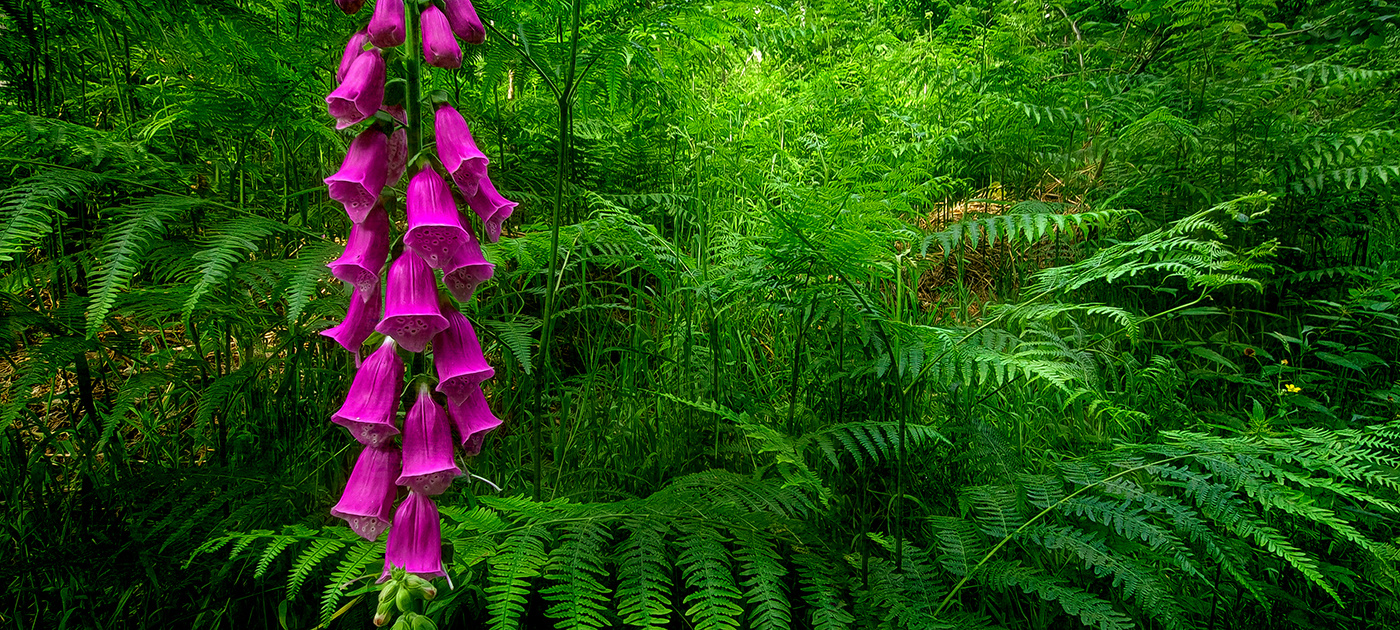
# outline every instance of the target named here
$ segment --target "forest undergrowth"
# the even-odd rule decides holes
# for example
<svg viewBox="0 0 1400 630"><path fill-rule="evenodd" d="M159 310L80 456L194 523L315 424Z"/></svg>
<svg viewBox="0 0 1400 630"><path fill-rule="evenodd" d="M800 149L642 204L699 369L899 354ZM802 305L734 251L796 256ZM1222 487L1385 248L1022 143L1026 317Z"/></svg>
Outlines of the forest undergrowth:
<svg viewBox="0 0 1400 630"><path fill-rule="evenodd" d="M1110 0L1061 3L911 1L482 3L475 5L489 31L458 71L425 73L422 93L446 93L466 117L502 194L520 204L486 254L496 273L464 306L496 375L481 387L502 424L462 466L471 474L438 498L447 575L421 611L443 628L1400 628L1400 205L1400 7L1385 0ZM334 129L325 110L346 36L368 20L322 0L0 1L0 582L0 622L20 628L370 628L384 550L329 515L357 459L344 431L331 423L358 363L321 332L340 322L352 293L327 270L351 224L322 181L337 168L352 136Z"/></svg>

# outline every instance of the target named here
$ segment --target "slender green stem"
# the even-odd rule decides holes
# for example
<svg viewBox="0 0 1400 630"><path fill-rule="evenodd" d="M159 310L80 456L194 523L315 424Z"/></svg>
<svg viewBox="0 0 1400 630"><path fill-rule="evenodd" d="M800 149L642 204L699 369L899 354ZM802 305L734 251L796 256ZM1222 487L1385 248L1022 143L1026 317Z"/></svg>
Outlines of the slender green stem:
<svg viewBox="0 0 1400 630"><path fill-rule="evenodd" d="M419 28L419 7L415 0L407 3L407 35L404 49L406 66L406 78L405 102L408 125L408 156L416 156L421 152L423 144L422 122L421 63L420 44L418 40Z"/></svg>

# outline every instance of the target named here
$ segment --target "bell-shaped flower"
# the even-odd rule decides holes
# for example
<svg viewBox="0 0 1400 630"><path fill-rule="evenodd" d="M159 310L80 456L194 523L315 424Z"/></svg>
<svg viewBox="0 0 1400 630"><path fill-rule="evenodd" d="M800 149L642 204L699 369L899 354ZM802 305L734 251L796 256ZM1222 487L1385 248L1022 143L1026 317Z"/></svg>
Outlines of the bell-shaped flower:
<svg viewBox="0 0 1400 630"><path fill-rule="evenodd" d="M377 294L376 290L379 285L380 273L390 250L390 221L383 203L376 203L362 221L352 225L344 253L338 259L327 264L335 277L355 287L357 295L368 296L372 293Z"/></svg>
<svg viewBox="0 0 1400 630"><path fill-rule="evenodd" d="M485 359L479 341L469 320L453 307L443 309L449 327L435 338L433 344L434 361L439 380L437 391L442 392L452 403L463 403L481 382L494 377L494 370Z"/></svg>
<svg viewBox="0 0 1400 630"><path fill-rule="evenodd" d="M449 418L457 432L464 454L471 456L479 454L486 435L503 423L493 414L479 385L472 385L464 399L459 403L449 402L447 406Z"/></svg>
<svg viewBox="0 0 1400 630"><path fill-rule="evenodd" d="M454 69L461 66L463 56L461 48L453 34L447 18L436 6L430 5L422 11L420 18L423 54L427 65L441 68Z"/></svg>
<svg viewBox="0 0 1400 630"><path fill-rule="evenodd" d="M321 334L334 340L355 356L358 364L361 345L374 331L382 312L382 301L377 283L366 290L357 285L353 291L345 318L341 324L321 332Z"/></svg>
<svg viewBox="0 0 1400 630"><path fill-rule="evenodd" d="M376 204L385 184L388 141L384 133L373 126L362 132L352 141L340 170L325 179L331 198L342 203L348 216L357 224L364 221Z"/></svg>
<svg viewBox="0 0 1400 630"><path fill-rule="evenodd" d="M329 113L337 120L336 129L343 129L373 116L380 108L383 102L385 81L385 63L381 52L376 48L362 53L355 58L338 87L325 98Z"/></svg>
<svg viewBox="0 0 1400 630"><path fill-rule="evenodd" d="M431 268L438 269L447 264L462 245L471 240L470 234L462 227L461 219L447 183L432 166L427 166L414 175L408 184L406 198L407 230L403 238L404 245L420 256Z"/></svg>
<svg viewBox="0 0 1400 630"><path fill-rule="evenodd" d="M400 433L394 422L400 394L403 388L404 363L395 350L393 339L386 339L383 344L364 361L357 372L342 407L332 417L332 422L347 428L356 439L364 445L378 447L389 437Z"/></svg>
<svg viewBox="0 0 1400 630"><path fill-rule="evenodd" d="M429 386L425 383L419 385L415 404L405 418L403 434L403 468L395 483L418 493L431 496L443 493L451 484L453 480L463 474L454 462L451 430L446 412L433 400Z"/></svg>
<svg viewBox="0 0 1400 630"><path fill-rule="evenodd" d="M487 166L490 160L475 144L466 121L458 111L448 104L443 103L436 110L434 124L435 140L440 161L448 171L464 197L469 197L477 193L479 182L487 177Z"/></svg>
<svg viewBox="0 0 1400 630"><path fill-rule="evenodd" d="M331 515L345 520L354 532L368 540L376 540L389 525L394 512L394 503L398 489L395 481L401 471L401 457L399 449L366 446L362 451L348 480L339 503L330 511Z"/></svg>
<svg viewBox="0 0 1400 630"><path fill-rule="evenodd" d="M494 243L498 241L501 233L503 222L510 217L517 203L506 199L499 194L489 178L483 176L479 181L477 193L467 197L468 204L481 220L483 224L483 229L488 241Z"/></svg>
<svg viewBox="0 0 1400 630"><path fill-rule="evenodd" d="M404 0L376 0L375 8L367 27L367 31L371 42L382 49L402 45L406 40L406 17Z"/></svg>
<svg viewBox="0 0 1400 630"><path fill-rule="evenodd" d="M493 276L495 266L486 260L482 253L479 242L474 238L459 249L451 261L443 267L443 282L454 298L459 302L465 303L471 299L478 285Z"/></svg>
<svg viewBox="0 0 1400 630"><path fill-rule="evenodd" d="M485 34L485 29L470 0L444 0L444 6L448 20L454 33L464 41L470 44L480 44L484 42Z"/></svg>
<svg viewBox="0 0 1400 630"><path fill-rule="evenodd" d="M437 297L437 287L433 272L423 260L411 252L404 252L390 266L386 281L385 316L375 330L394 339L400 345L411 352L423 352L432 338L447 327L447 322L440 312Z"/></svg>
<svg viewBox="0 0 1400 630"><path fill-rule="evenodd" d="M404 126L396 127L389 137L387 148L387 166L386 185L391 187L396 185L406 170L407 160L407 121L405 108L401 104L382 107L384 111Z"/></svg>
<svg viewBox="0 0 1400 630"><path fill-rule="evenodd" d="M391 574L391 569L396 567L426 579L446 576L442 563L440 518L437 507L428 496L411 491L395 512L386 543L384 570L379 582L387 581Z"/></svg>
<svg viewBox="0 0 1400 630"><path fill-rule="evenodd" d="M354 62L364 51L365 45L369 43L368 34L363 28L352 35L346 45L336 76L337 82L342 82L345 78Z"/></svg>
<svg viewBox="0 0 1400 630"><path fill-rule="evenodd" d="M365 3L365 0L334 0L335 5L342 10L343 13L347 15L352 15L358 12Z"/></svg>

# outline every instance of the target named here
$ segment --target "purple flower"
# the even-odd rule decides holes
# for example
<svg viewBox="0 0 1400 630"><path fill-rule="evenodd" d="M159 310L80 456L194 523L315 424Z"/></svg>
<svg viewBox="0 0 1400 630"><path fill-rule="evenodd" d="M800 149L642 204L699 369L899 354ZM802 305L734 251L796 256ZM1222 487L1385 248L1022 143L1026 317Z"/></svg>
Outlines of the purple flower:
<svg viewBox="0 0 1400 630"><path fill-rule="evenodd" d="M398 507L387 539L384 569L379 581L384 582L389 578L393 567L399 567L410 573L429 579L447 575L442 567L440 522L437 507L429 497L416 492L410 492L407 497Z"/></svg>
<svg viewBox="0 0 1400 630"><path fill-rule="evenodd" d="M362 223L376 204L385 184L387 153L387 137L378 129L371 127L363 131L352 141L339 171L325 179L331 198L342 203L346 212L354 223Z"/></svg>
<svg viewBox="0 0 1400 630"><path fill-rule="evenodd" d="M407 120L405 107L401 105L384 106L383 111L405 126L395 128L389 138L387 148L387 165L386 186L392 186L396 185L406 170L407 157Z"/></svg>
<svg viewBox="0 0 1400 630"><path fill-rule="evenodd" d="M434 124L436 144L439 157L443 165L449 172L463 195L468 197L477 193L479 181L486 178L489 159L475 144L466 122L460 113L444 102L436 111Z"/></svg>
<svg viewBox="0 0 1400 630"><path fill-rule="evenodd" d="M392 338L410 352L423 352L431 338L447 327L447 320L441 316L438 304L436 281L432 270L421 258L410 252L404 252L391 264L386 281L385 316L375 330Z"/></svg>
<svg viewBox="0 0 1400 630"><path fill-rule="evenodd" d="M407 220L408 228L403 238L404 245L420 255L432 269L442 268L463 244L471 240L470 234L463 229L458 211L447 184L433 167L427 166L412 177L407 188Z"/></svg>
<svg viewBox="0 0 1400 630"><path fill-rule="evenodd" d="M366 291L357 285L353 292L345 319L338 325L319 333L334 340L354 355L358 364L360 347L374 330L382 311L382 300L377 282Z"/></svg>
<svg viewBox="0 0 1400 630"><path fill-rule="evenodd" d="M369 38L377 47L384 48L398 46L404 43L406 38L405 11L404 0L376 0L374 11L367 27Z"/></svg>
<svg viewBox="0 0 1400 630"><path fill-rule="evenodd" d="M393 339L386 339L382 345L366 359L357 372L342 407L332 417L333 423L346 427L359 442L368 446L379 446L389 437L400 433L394 422L400 393L403 387L404 363L395 350Z"/></svg>
<svg viewBox="0 0 1400 630"><path fill-rule="evenodd" d="M483 222L483 228L489 242L496 243L499 239L503 222L511 215L517 203L506 199L498 193L489 178L483 176L479 181L479 187L476 194L467 197L468 204Z"/></svg>
<svg viewBox="0 0 1400 630"><path fill-rule="evenodd" d="M427 64L435 67L453 69L460 67L462 62L462 51L453 34L447 18L436 6L429 5L420 15L423 53Z"/></svg>
<svg viewBox="0 0 1400 630"><path fill-rule="evenodd" d="M361 9L365 2L365 0L334 0L335 5L342 10L345 15L352 15L356 13Z"/></svg>
<svg viewBox="0 0 1400 630"><path fill-rule="evenodd" d="M348 480L339 503L330 511L331 515L346 520L351 529L365 539L374 540L389 526L398 489L394 482L401 469L401 455L398 449L384 449L366 446L362 451Z"/></svg>
<svg viewBox="0 0 1400 630"><path fill-rule="evenodd" d="M494 377L494 370L484 358L478 339L468 319L454 308L445 308L444 313L449 326L433 340L434 360L439 380L437 391L442 392L453 403L462 403L478 389L481 382Z"/></svg>
<svg viewBox="0 0 1400 630"><path fill-rule="evenodd" d="M343 255L327 265L335 277L355 287L357 295L369 296L373 292L377 297L380 274L390 249L390 222L383 203L376 203L361 222L353 224Z"/></svg>
<svg viewBox="0 0 1400 630"><path fill-rule="evenodd" d="M431 496L443 493L462 472L454 463L452 437L446 412L432 399L431 390L427 384L421 384L413 407L405 418L403 440L404 461L402 471L395 483L407 487L413 492Z"/></svg>
<svg viewBox="0 0 1400 630"><path fill-rule="evenodd" d="M444 5L447 17L454 33L464 41L470 44L480 44L484 42L485 34L484 27L470 0L445 0Z"/></svg>
<svg viewBox="0 0 1400 630"><path fill-rule="evenodd" d="M479 454L486 434L498 427L503 422L492 413L479 385L474 385L469 388L468 393L461 403L455 403L449 400L447 407L449 417L458 434L464 453L470 457Z"/></svg>
<svg viewBox="0 0 1400 630"><path fill-rule="evenodd" d="M364 51L365 44L369 43L368 35L364 29L354 33L347 43L337 73L336 78L338 82L342 82L345 78L354 62Z"/></svg>
<svg viewBox="0 0 1400 630"><path fill-rule="evenodd" d="M471 299L478 285L493 276L495 266L486 260L482 254L479 242L474 238L457 250L456 254L448 264L444 265L443 282L456 301L465 303Z"/></svg>
<svg viewBox="0 0 1400 630"><path fill-rule="evenodd" d="M326 97L329 113L337 120L336 129L343 129L373 116L379 109L383 101L385 78L385 63L381 52L377 48L362 53L354 59L339 86Z"/></svg>

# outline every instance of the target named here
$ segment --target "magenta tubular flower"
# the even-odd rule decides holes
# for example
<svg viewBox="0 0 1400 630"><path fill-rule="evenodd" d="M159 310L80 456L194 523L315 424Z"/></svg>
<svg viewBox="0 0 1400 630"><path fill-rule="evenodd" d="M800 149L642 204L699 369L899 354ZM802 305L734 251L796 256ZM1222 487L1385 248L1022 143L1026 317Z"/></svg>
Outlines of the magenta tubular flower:
<svg viewBox="0 0 1400 630"><path fill-rule="evenodd" d="M433 272L423 260L411 252L404 252L391 264L386 281L385 316L375 329L393 339L410 352L423 352L432 338L447 327L447 320L441 315L437 298L437 287Z"/></svg>
<svg viewBox="0 0 1400 630"><path fill-rule="evenodd" d="M404 422L403 445L404 460L402 470L396 481L397 485L406 486L413 492L431 496L443 493L451 484L453 480L463 474L454 462L452 436L447 414L433 399L428 385L422 383L419 387L414 406L407 415Z"/></svg>
<svg viewBox="0 0 1400 630"><path fill-rule="evenodd" d="M448 20L454 33L464 41L470 44L480 44L484 42L485 34L484 26L477 14L470 0L445 0L444 5Z"/></svg>
<svg viewBox="0 0 1400 630"><path fill-rule="evenodd" d="M433 344L435 365L439 380L437 391L442 392L452 403L461 404L475 391L479 391L479 383L494 376L494 370L484 358L479 341L469 320L454 308L445 308L444 312L449 326L435 338Z"/></svg>
<svg viewBox="0 0 1400 630"><path fill-rule="evenodd" d="M335 5L342 10L343 13L347 15L352 15L358 12L365 3L365 0L334 0Z"/></svg>
<svg viewBox="0 0 1400 630"><path fill-rule="evenodd" d="M440 517L436 506L428 496L411 491L408 496L399 506L393 517L393 525L388 534L383 572L379 582L387 581L394 566L427 579L447 576L442 566Z"/></svg>
<svg viewBox="0 0 1400 630"><path fill-rule="evenodd" d="M366 31L363 29L353 34L349 40L345 48L342 59L337 72L336 78L338 82L343 82L353 63L359 56L365 52L364 47L369 41Z"/></svg>
<svg viewBox="0 0 1400 630"><path fill-rule="evenodd" d="M369 296L372 292L376 295L381 271L389 253L390 245L390 222L383 203L376 203L362 221L353 225L343 255L327 265L335 277L355 287L357 295Z"/></svg>
<svg viewBox="0 0 1400 630"><path fill-rule="evenodd" d="M441 68L454 69L461 66L463 56L461 48L453 34L447 18L436 6L429 5L420 15L423 54L427 65Z"/></svg>
<svg viewBox="0 0 1400 630"><path fill-rule="evenodd" d="M382 49L402 45L406 39L406 18L404 0L376 0L374 11L367 27L367 31L371 42Z"/></svg>
<svg viewBox="0 0 1400 630"><path fill-rule="evenodd" d="M387 137L377 129L372 127L363 131L352 141L340 170L325 179L331 198L342 203L348 216L357 224L363 222L377 203L379 195L385 186L387 153Z"/></svg>
<svg viewBox="0 0 1400 630"><path fill-rule="evenodd" d="M401 455L398 449L384 449L367 446L363 449L351 474L339 502L330 512L332 516L346 520L351 529L367 540L376 540L389 525L394 511L394 503L398 488L394 481L401 471Z"/></svg>
<svg viewBox="0 0 1400 630"><path fill-rule="evenodd" d="M407 158L407 127L397 127L389 137L387 148L387 165L386 186L393 186L397 184L406 170ZM406 109L400 105L385 106L383 110L403 125L407 125Z"/></svg>
<svg viewBox="0 0 1400 630"><path fill-rule="evenodd" d="M503 223L513 212L513 208L519 204L506 199L498 193L489 178L483 176L479 181L479 187L477 193L467 197L468 204L483 222L483 228L489 242L496 243L499 239Z"/></svg>
<svg viewBox="0 0 1400 630"><path fill-rule="evenodd" d="M365 340L373 333L382 312L382 301L377 283L364 291L358 286L354 289L345 318L341 324L319 333L334 340L355 356L358 363L360 349Z"/></svg>
<svg viewBox="0 0 1400 630"><path fill-rule="evenodd" d="M393 339L386 339L384 343L363 362L355 376L343 405L332 417L333 423L346 427L357 440L367 446L379 447L389 437L400 433L394 422L397 410L399 395L403 387L404 363L396 352Z"/></svg>
<svg viewBox="0 0 1400 630"><path fill-rule="evenodd" d="M381 52L376 48L359 54L350 66L339 86L325 98L329 113L337 120L336 129L343 129L373 116L379 109L383 102L385 79L385 63Z"/></svg>
<svg viewBox="0 0 1400 630"><path fill-rule="evenodd" d="M464 303L471 299L478 285L493 276L495 266L486 260L482 253L478 240L474 239L463 245L449 263L444 268L443 282L456 301Z"/></svg>
<svg viewBox="0 0 1400 630"><path fill-rule="evenodd" d="M464 454L471 456L479 454L486 435L503 423L492 413L479 385L473 385L461 403L450 402L447 406L449 418L458 434L459 442L463 448Z"/></svg>
<svg viewBox="0 0 1400 630"><path fill-rule="evenodd" d="M449 187L435 169L430 166L421 170L412 177L407 188L407 220L408 228L403 238L404 244L422 258L431 268L438 269L448 263L463 244L471 240L470 234L464 229Z"/></svg>
<svg viewBox="0 0 1400 630"><path fill-rule="evenodd" d="M460 113L445 102L437 108L434 121L435 139L439 157L444 167L448 170L464 197L468 197L477 194L480 180L486 179L489 159L476 145L470 133L468 125Z"/></svg>

